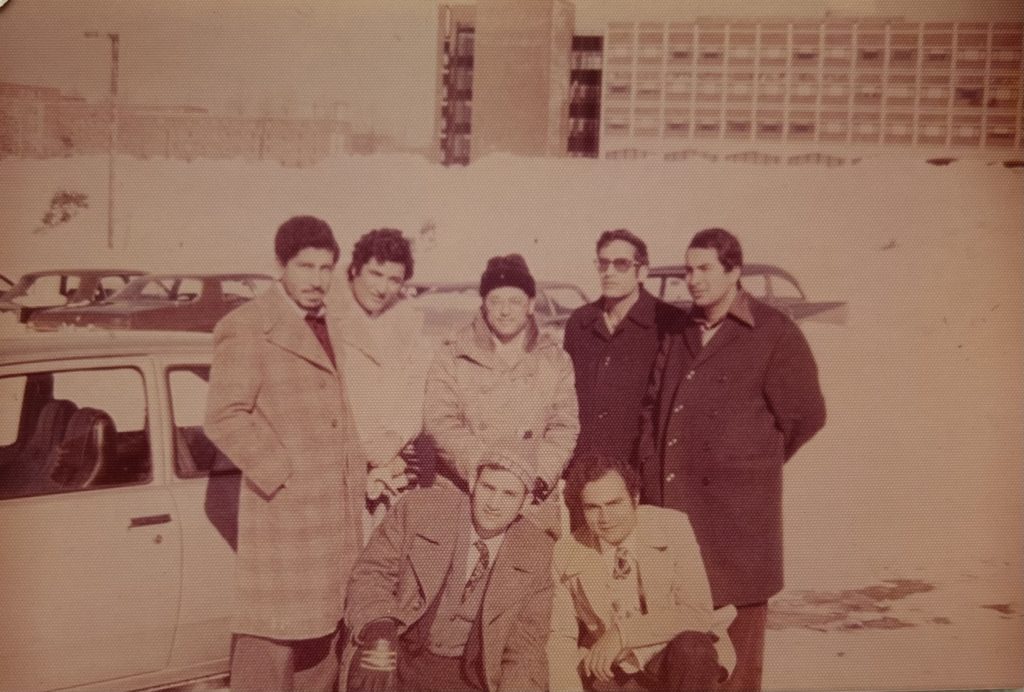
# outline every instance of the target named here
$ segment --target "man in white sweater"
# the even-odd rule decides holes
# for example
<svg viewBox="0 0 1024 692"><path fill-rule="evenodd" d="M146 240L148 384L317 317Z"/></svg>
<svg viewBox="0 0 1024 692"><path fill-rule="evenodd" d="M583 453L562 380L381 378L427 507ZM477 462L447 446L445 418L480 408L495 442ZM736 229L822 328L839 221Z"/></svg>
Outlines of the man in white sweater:
<svg viewBox="0 0 1024 692"><path fill-rule="evenodd" d="M414 264L410 242L399 230L383 228L365 233L354 245L346 281L328 297L341 321L341 367L361 444L368 458L372 492L364 519L364 538L369 536L397 495L416 479L422 484L430 484L433 471L429 454L417 453L416 440L421 431L424 383L432 352L424 340L421 314L400 298L402 289L413 273Z"/></svg>

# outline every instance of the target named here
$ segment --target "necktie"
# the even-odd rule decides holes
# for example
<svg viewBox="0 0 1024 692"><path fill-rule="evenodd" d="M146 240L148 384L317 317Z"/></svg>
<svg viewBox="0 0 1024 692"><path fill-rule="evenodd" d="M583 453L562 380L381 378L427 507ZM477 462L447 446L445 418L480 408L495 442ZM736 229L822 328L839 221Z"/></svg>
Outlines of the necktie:
<svg viewBox="0 0 1024 692"><path fill-rule="evenodd" d="M325 318L323 315L318 315L311 313L306 315L305 320L324 349L332 363L336 365L334 353L330 341Z"/></svg>
<svg viewBox="0 0 1024 692"><path fill-rule="evenodd" d="M613 579L624 579L633 572L629 553L626 547L616 547L613 574Z"/></svg>
<svg viewBox="0 0 1024 692"><path fill-rule="evenodd" d="M479 553L479 557L465 585L461 600L465 602L473 591L476 585L486 573L488 568L489 555L487 545L481 540L477 540L474 544Z"/></svg>

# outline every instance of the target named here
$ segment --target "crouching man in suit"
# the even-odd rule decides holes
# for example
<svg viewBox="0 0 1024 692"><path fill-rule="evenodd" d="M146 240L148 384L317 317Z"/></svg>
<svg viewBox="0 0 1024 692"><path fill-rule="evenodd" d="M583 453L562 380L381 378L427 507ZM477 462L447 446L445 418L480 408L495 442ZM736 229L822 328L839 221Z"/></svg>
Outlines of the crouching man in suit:
<svg viewBox="0 0 1024 692"><path fill-rule="evenodd" d="M547 690L546 637L548 633L552 592L550 566L552 539L520 516L537 478L535 452L520 441L486 453L469 496L447 485L413 490L395 506L371 537L352 573L345 618L353 634L354 654L349 666L348 690L458 691Z"/></svg>
<svg viewBox="0 0 1024 692"><path fill-rule="evenodd" d="M551 690L653 690L670 692L714 690L734 664L735 655L726 630L736 611L731 607L715 612L703 561L687 516L674 510L638 504L640 480L635 470L599 453L587 452L575 459L565 487L566 503L584 517L584 524L572 535L563 536L554 547L553 566L555 590L548 650Z"/></svg>

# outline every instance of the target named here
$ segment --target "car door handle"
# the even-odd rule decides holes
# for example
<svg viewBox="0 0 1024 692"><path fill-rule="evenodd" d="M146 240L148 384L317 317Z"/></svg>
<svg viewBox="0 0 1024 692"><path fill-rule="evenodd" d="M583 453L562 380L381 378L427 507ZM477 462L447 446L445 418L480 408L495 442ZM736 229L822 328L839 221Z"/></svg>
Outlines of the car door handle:
<svg viewBox="0 0 1024 692"><path fill-rule="evenodd" d="M158 515L154 515L139 517L135 517L131 519L130 528L154 525L168 523L172 521L171 514L160 514Z"/></svg>

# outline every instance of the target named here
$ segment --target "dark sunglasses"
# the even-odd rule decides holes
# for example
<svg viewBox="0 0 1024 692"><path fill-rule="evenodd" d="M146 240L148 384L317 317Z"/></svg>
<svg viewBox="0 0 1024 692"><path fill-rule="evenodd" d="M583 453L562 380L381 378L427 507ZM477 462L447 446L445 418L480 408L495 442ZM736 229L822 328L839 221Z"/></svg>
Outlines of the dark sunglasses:
<svg viewBox="0 0 1024 692"><path fill-rule="evenodd" d="M625 258L617 258L613 260L599 258L594 262L600 272L604 272L611 266L618 272L623 273L640 264L636 261Z"/></svg>

